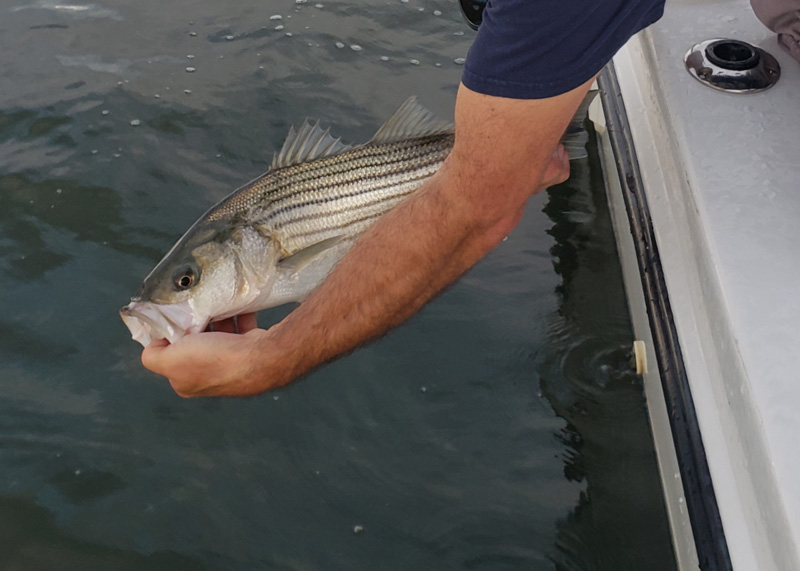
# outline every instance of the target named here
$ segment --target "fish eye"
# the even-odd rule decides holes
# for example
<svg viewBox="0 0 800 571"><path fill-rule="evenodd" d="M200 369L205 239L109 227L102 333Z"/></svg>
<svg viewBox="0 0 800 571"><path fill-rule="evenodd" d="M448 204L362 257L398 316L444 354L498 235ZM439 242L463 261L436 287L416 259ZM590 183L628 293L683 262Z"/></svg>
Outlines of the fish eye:
<svg viewBox="0 0 800 571"><path fill-rule="evenodd" d="M196 272L190 267L184 267L176 271L173 278L174 284L177 290L182 291L186 290L192 287L196 280Z"/></svg>

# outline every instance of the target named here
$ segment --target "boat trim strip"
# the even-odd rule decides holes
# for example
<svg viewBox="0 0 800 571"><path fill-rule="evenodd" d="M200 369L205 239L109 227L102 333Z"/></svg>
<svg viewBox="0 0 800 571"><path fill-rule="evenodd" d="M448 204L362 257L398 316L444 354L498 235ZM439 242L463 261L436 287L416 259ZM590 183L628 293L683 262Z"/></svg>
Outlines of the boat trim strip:
<svg viewBox="0 0 800 571"><path fill-rule="evenodd" d="M609 137L614 154L634 244L659 370L690 519L701 570L729 571L733 569L687 376L656 241L630 128L613 62L607 65L598 78Z"/></svg>

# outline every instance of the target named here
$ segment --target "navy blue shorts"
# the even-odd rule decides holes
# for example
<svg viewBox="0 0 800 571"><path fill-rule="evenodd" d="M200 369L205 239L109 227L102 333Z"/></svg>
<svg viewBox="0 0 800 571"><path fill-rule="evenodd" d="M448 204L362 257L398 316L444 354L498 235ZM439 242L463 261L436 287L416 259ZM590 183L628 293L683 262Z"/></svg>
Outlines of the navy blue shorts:
<svg viewBox="0 0 800 571"><path fill-rule="evenodd" d="M631 36L659 19L663 12L664 0L489 0L475 41L469 52L461 81L473 91L489 95L521 99L535 99L555 96L576 88L597 74Z"/></svg>

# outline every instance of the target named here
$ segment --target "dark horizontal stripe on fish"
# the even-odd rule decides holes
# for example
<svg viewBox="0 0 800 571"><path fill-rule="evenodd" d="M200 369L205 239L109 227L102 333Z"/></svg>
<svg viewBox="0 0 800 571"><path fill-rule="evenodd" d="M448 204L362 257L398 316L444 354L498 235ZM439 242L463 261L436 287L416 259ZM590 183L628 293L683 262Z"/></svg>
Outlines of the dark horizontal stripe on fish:
<svg viewBox="0 0 800 571"><path fill-rule="evenodd" d="M291 236L291 240L297 241L297 240L317 234L335 234L335 231L359 224L367 221L379 219L384 213L382 211L374 214L368 215L346 223L332 226L323 230L316 230L295 234Z"/></svg>
<svg viewBox="0 0 800 571"><path fill-rule="evenodd" d="M316 168L309 168L293 173L290 169L301 167L289 167L281 171L274 171L283 175L277 178L287 183L270 188L267 192L278 195L270 198L270 206L285 201L305 192L320 192L359 181L367 181L421 169L444 160L451 148L437 147L433 150L414 148L423 152L403 155L394 160L385 160L387 156L383 156L381 162L362 164L357 164L362 157L340 157L348 159L339 163L324 164L323 161L307 164ZM366 174L360 171L379 167L382 172ZM333 166L340 167L342 170L333 170ZM290 178L286 174L296 175ZM285 190L289 192L285 194L280 192Z"/></svg>
<svg viewBox="0 0 800 571"><path fill-rule="evenodd" d="M430 172L430 167L436 166L437 162L432 162L426 165L429 169L419 168L401 173L411 175L404 181L387 181L387 184L379 184L363 189L331 196L321 196L308 199L302 202L286 205L269 213L260 223L266 224L275 219L292 211L310 206L329 203L340 200L354 199L366 194L384 191L406 184L417 182L421 184L436 171ZM379 199L365 204L376 204L398 195L398 193L388 193ZM384 174L370 179L364 178L363 181L373 180L379 182L387 178ZM276 230L295 221L294 220L276 224ZM330 212L319 212L319 217L329 216ZM415 189L399 193L399 195L405 195Z"/></svg>
<svg viewBox="0 0 800 571"><path fill-rule="evenodd" d="M291 231L286 229L296 224L300 224L315 220L321 220L327 218L333 218L338 214L349 211L354 212L371 208L380 204L396 201L414 192L429 176L426 176L408 181L404 184L411 187L406 190L385 195L373 201L362 203L348 210L338 210L333 212L327 211L320 211L308 214L275 224L272 228L275 232L283 230L288 234ZM292 234L291 237L308 234L307 233ZM320 203L331 201L331 199L319 200ZM316 230L316 232L326 232L328 227L322 230ZM311 204L297 205L297 208L310 205ZM285 207L286 210L296 208L294 207ZM379 214L383 213L388 209L382 209ZM418 184L411 186L416 181Z"/></svg>
<svg viewBox="0 0 800 571"><path fill-rule="evenodd" d="M391 164L423 156L431 152L436 152L440 149L449 151L452 147L454 138L452 134L429 136L390 143L368 143L349 150L343 153L283 168L277 170L286 171L291 171L299 181L312 180L318 176L318 171L324 168L332 168L341 167L353 161L361 160L380 159L379 164ZM342 172L349 170L347 165Z"/></svg>

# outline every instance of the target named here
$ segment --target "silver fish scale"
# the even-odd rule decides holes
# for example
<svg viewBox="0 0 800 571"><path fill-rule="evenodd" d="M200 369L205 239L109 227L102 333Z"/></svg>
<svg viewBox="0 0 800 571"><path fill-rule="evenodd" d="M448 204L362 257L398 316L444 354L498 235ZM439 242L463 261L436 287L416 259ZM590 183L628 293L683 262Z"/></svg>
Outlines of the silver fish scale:
<svg viewBox="0 0 800 571"><path fill-rule="evenodd" d="M437 171L451 150L454 138L451 132L390 143L369 143L337 155L274 170L233 193L210 212L206 220L216 220L240 214L247 221L255 224L279 241L283 250L290 254L326 239L337 236L350 237L358 235L382 215L401 201Z"/></svg>

